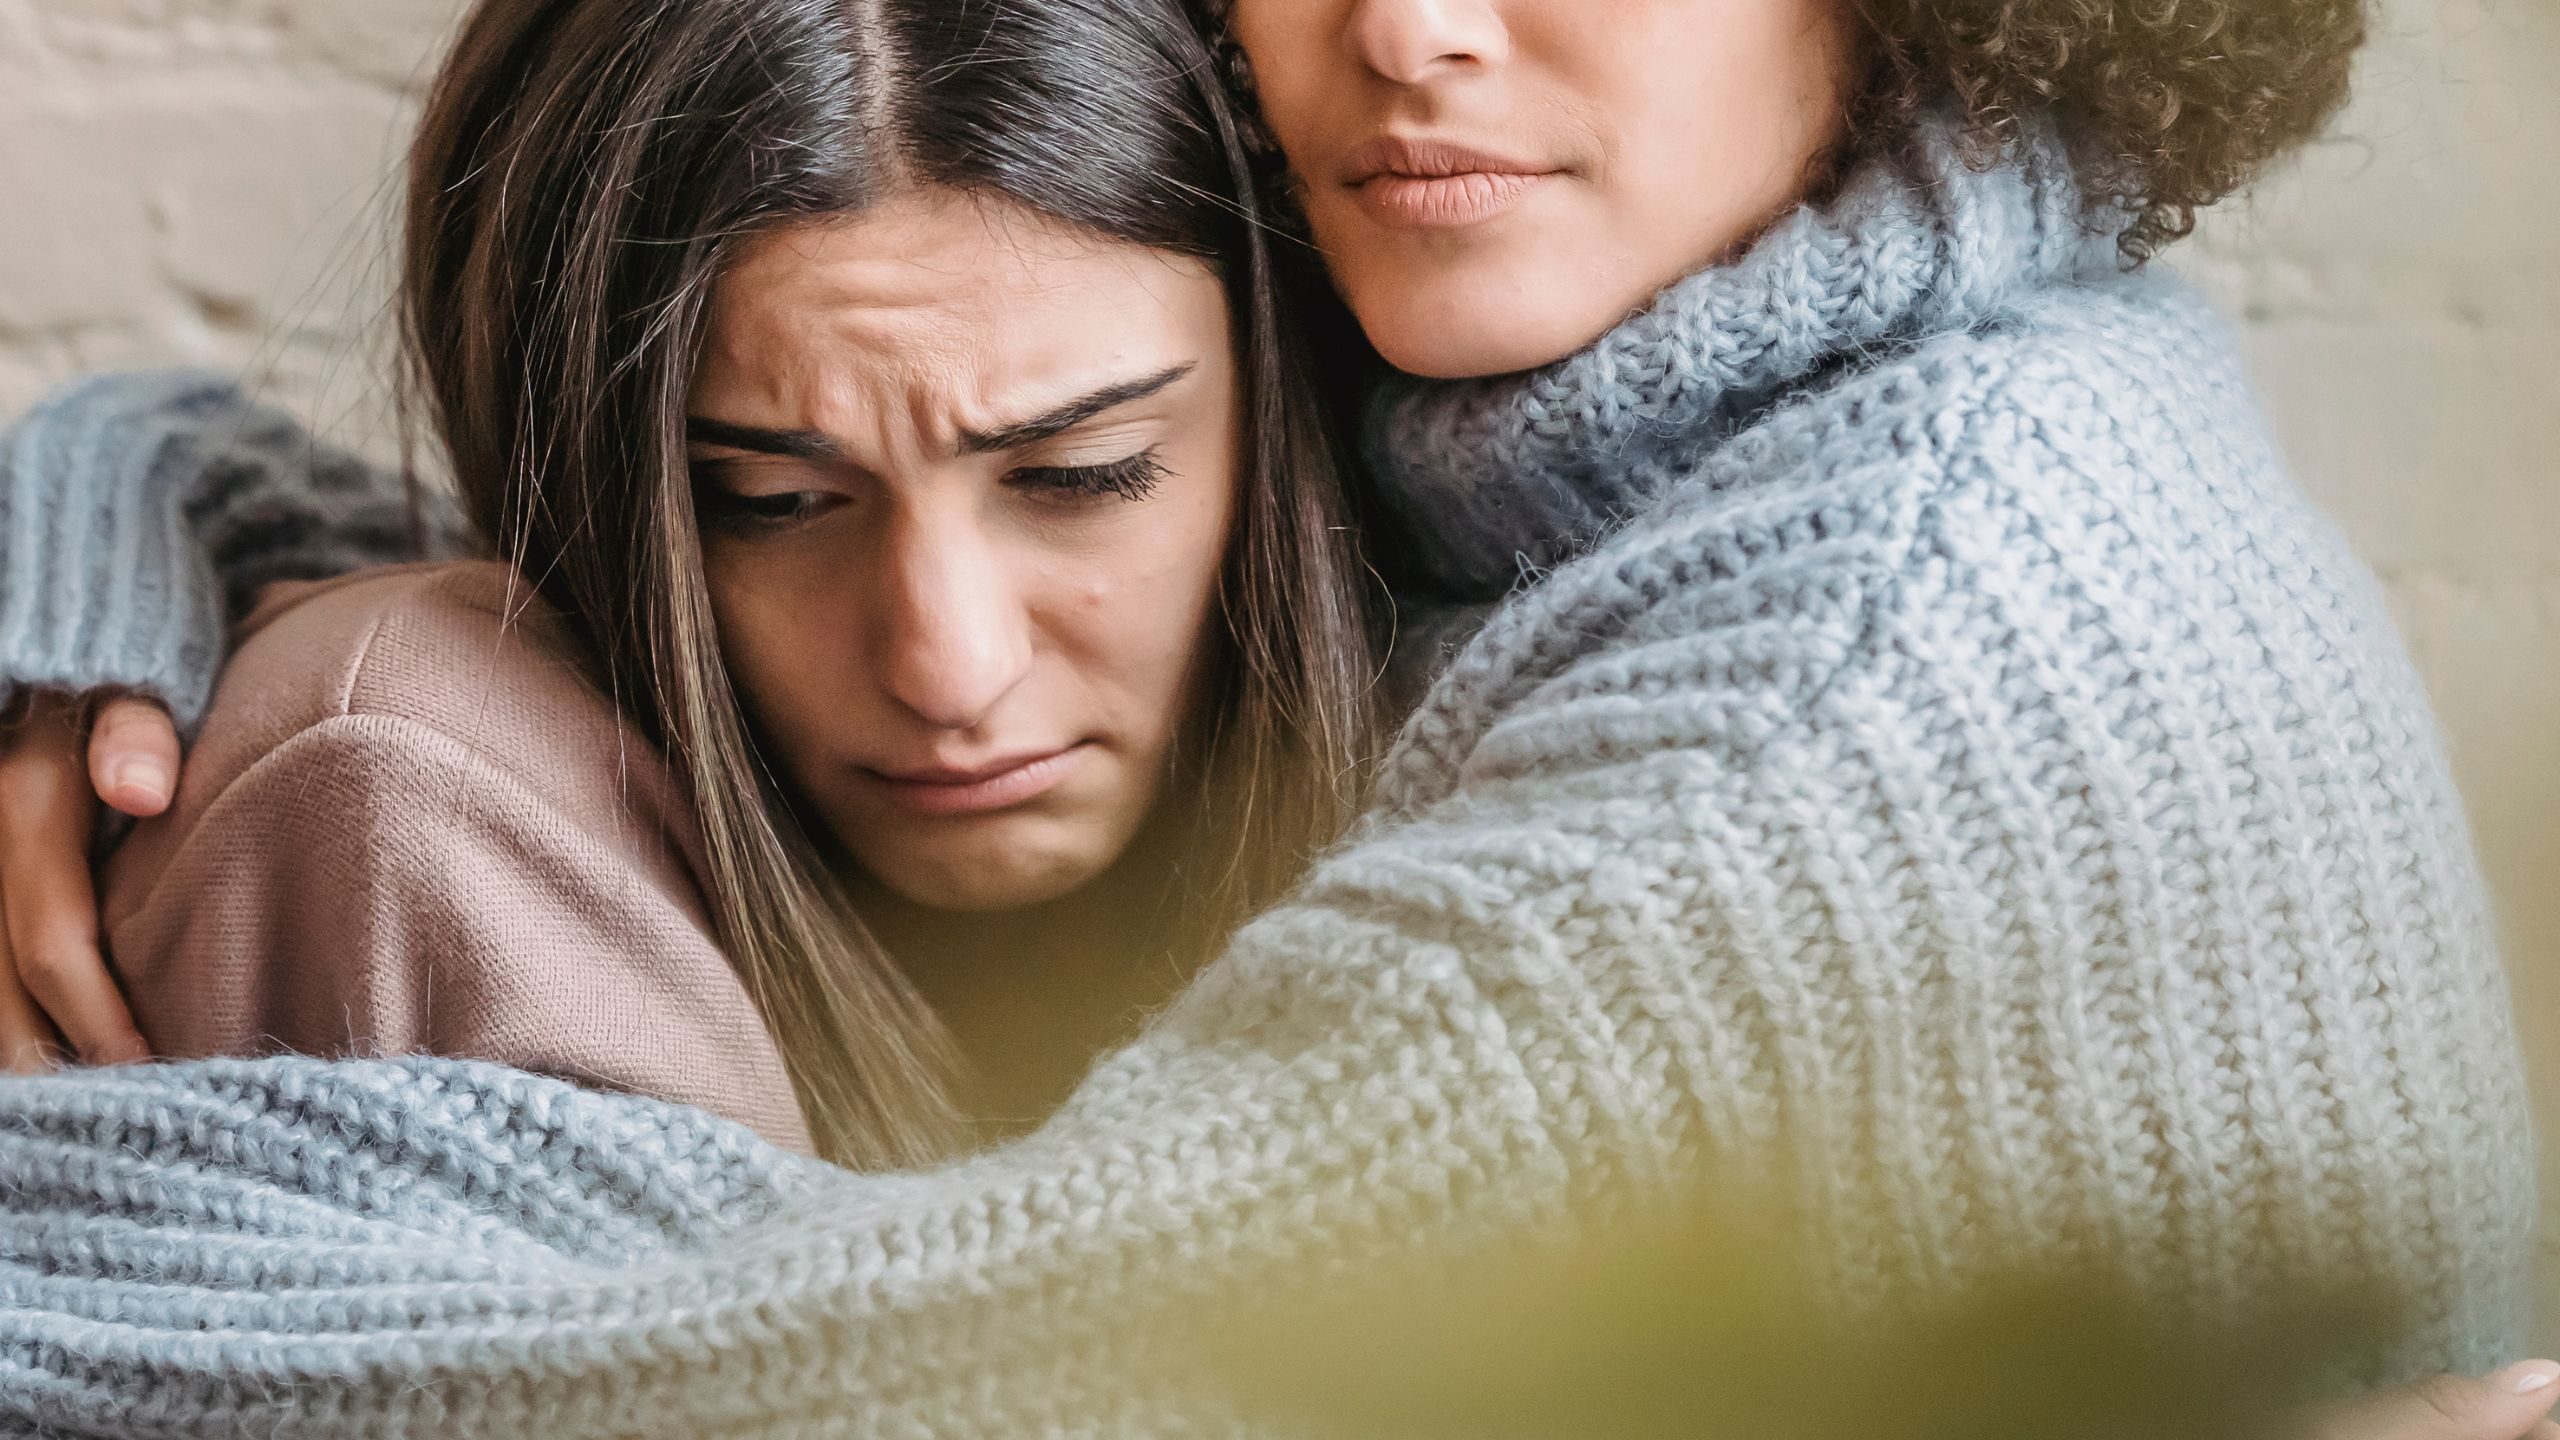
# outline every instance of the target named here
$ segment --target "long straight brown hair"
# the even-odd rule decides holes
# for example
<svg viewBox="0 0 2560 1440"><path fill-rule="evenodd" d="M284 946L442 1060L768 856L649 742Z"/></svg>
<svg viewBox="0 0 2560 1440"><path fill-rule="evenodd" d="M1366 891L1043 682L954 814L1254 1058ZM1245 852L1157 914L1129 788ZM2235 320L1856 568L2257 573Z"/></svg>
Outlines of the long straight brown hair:
<svg viewBox="0 0 2560 1440"><path fill-rule="evenodd" d="M617 704L670 753L700 809L718 934L779 1043L822 1153L849 1164L912 1164L948 1155L961 1134L948 1036L869 935L765 762L720 656L698 542L682 429L708 297L741 237L775 226L854 214L903 185L992 193L1105 237L1202 259L1224 277L1244 388L1241 494L1220 590L1227 646L1189 735L1197 782L1169 790L1200 809L1182 889L1220 932L1271 896L1345 823L1372 739L1370 630L1333 439L1323 423L1235 121L1202 41L1173 0L481 0L435 85L411 156L399 307L416 385L482 539L565 614Z"/></svg>

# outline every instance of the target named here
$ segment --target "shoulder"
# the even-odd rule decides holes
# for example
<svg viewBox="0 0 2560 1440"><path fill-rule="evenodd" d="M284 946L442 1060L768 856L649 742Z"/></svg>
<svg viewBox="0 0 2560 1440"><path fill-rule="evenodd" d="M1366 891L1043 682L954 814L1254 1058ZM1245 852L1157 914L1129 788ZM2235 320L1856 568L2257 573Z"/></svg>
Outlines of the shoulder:
<svg viewBox="0 0 2560 1440"><path fill-rule="evenodd" d="M2265 427L2239 337L2213 305L2168 269L2154 267L2042 292L1982 333L1951 338L1941 347L1979 377L1974 392L1986 418L2008 430L2025 429L2057 448L2088 444L2188 447L2215 436L2220 444L2264 442ZM2194 462L2211 466L2213 457L2199 454Z"/></svg>
<svg viewBox="0 0 2560 1440"><path fill-rule="evenodd" d="M2062 615L2122 632L2193 636L2242 620L2279 646L2312 641L2290 617L2317 613L2338 621L2326 641L2396 652L2372 576L2295 480L2260 406L2238 337L2205 298L2158 268L2049 292L1982 333L1944 339L1913 359L1962 376L1953 399L1931 418L1933 465L1915 484L1914 510L1924 517L1904 565L1902 623L1934 623L1913 608L1944 594L1969 594L1978 606L2004 602L2017 616L2016 645L2029 646Z"/></svg>
<svg viewBox="0 0 2560 1440"><path fill-rule="evenodd" d="M1973 481L1984 469L2070 463L2092 450L2188 450L2208 435L2249 445L2249 464L2265 464L2264 428L2237 338L2209 303L2173 275L2157 268L2058 285L2033 293L1975 326L1861 358L1833 380L1771 409L1660 488L1664 511L1691 525L1703 518L1741 525L1756 511L1785 518L1806 507L1836 508L1835 492L1848 487L1878 503L1916 501ZM2189 469L2211 463L2213 456L2186 456Z"/></svg>
<svg viewBox="0 0 2560 1440"><path fill-rule="evenodd" d="M157 1052L178 1057L292 1050L318 1054L426 1053L476 1058L707 1107L795 1148L808 1144L786 1069L756 1002L722 951L698 886L655 828L561 808L450 735L395 716L349 713L301 730L202 808L135 837L164 845L120 850L108 865L106 938L143 1033Z"/></svg>
<svg viewBox="0 0 2560 1440"><path fill-rule="evenodd" d="M1392 797L1415 775L1425 796L1470 775L1580 767L1669 752L1746 769L1765 764L1774 740L1857 724L1878 686L1966 686L1966 664L1992 684L2056 624L2105 626L2098 608L2166 633L2180 629L2178 607L2212 602L2240 531L2288 558L2268 584L2356 591L2361 573L2285 476L2256 411L2234 343L2210 307L2170 276L2142 273L2056 289L1983 326L1871 358L1817 390L1774 407L1717 444L1675 459L1647 505L1592 552L1514 596L1425 698L1385 784ZM2115 578L2127 566L2188 580L2130 591ZM1943 644L1949 625L1982 631L1979 644Z"/></svg>
<svg viewBox="0 0 2560 1440"><path fill-rule="evenodd" d="M2097 454L2195 471L2247 469L2252 483L2275 467L2235 339L2209 305L2170 274L2148 271L2050 287L1977 325L1845 362L1834 378L1781 400L1708 445L1666 448L1659 473L1636 488L1652 498L1591 558L1608 567L1671 565L1681 580L1818 577L1899 567L1929 535L1932 507L1993 471L2053 470L2063 487Z"/></svg>
<svg viewBox="0 0 2560 1440"><path fill-rule="evenodd" d="M458 813L495 835L513 818L537 817L545 833L569 835L691 891L701 871L693 810L661 756L592 680L565 626L507 568L484 561L395 567L317 583L277 587L248 619L168 813L135 829L110 867L110 922L186 849L228 848L222 837L279 794L335 796L334 808L310 817L332 831L352 833L376 857L408 857L417 838L446 832Z"/></svg>
<svg viewBox="0 0 2560 1440"><path fill-rule="evenodd" d="M704 1105L805 1145L789 1083L757 1007L717 945L692 810L664 765L587 678L564 634L499 566L471 564L406 568L294 589L263 606L217 698L170 812L139 827L108 861L104 887L106 934L146 1035L164 1053L425 1051L487 1059Z"/></svg>
<svg viewBox="0 0 2560 1440"><path fill-rule="evenodd" d="M317 583L280 586L247 618L184 776L176 812L199 812L251 770L330 764L359 735L378 766L413 751L455 752L510 778L562 812L609 817L636 810L690 842L690 816L658 752L599 687L566 625L510 568L483 561L391 567ZM331 743L293 743L325 727Z"/></svg>
<svg viewBox="0 0 2560 1440"><path fill-rule="evenodd" d="M616 712L585 672L580 652L559 617L510 569L487 561L388 567L321 582L276 586L244 622L209 721L205 745L225 759L234 748L264 749L311 725L339 717L369 715L412 721L503 757L528 740L524 722L535 717L572 723L574 729L611 728Z"/></svg>
<svg viewBox="0 0 2560 1440"><path fill-rule="evenodd" d="M508 569L484 561L400 567L278 590L250 617L167 814L137 827L111 859L105 907L109 924L147 903L186 854L233 850L242 825L257 829L267 867L290 866L295 836L277 835L260 815L277 795L335 797L304 842L356 844L378 863L432 865L434 836L454 837L458 817L492 844L524 826L626 868L698 911L703 867L695 809L663 757L592 681L565 629Z"/></svg>
<svg viewBox="0 0 2560 1440"><path fill-rule="evenodd" d="M1683 583L1657 586L1668 625L1683 632L1722 618L1765 620L1775 597L1870 631L1879 613L1951 565L1983 564L2086 544L2194 547L2215 531L2247 530L2292 548L2334 550L2334 535L2293 483L2259 409L2236 338L2209 304L2172 275L2155 270L2050 287L1979 325L1864 361L1827 386L1773 409L1662 489L1660 503L1619 539L1616 565L1643 557ZM1729 578L1748 587L1753 604L1719 613L1705 608L1697 578Z"/></svg>

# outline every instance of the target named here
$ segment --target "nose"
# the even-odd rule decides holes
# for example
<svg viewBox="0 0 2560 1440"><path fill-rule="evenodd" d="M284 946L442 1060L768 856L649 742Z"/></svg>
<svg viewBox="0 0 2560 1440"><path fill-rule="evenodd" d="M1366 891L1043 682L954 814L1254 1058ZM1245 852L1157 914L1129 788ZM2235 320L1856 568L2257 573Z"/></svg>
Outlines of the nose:
<svg viewBox="0 0 2560 1440"><path fill-rule="evenodd" d="M981 724L1027 674L1033 661L1032 626L999 551L971 525L905 525L882 556L876 647L881 681L891 701L938 729L966 730Z"/></svg>
<svg viewBox="0 0 2560 1440"><path fill-rule="evenodd" d="M1419 85L1452 73L1497 67L1508 57L1508 29L1492 0L1356 0L1344 37L1356 59L1378 74L1399 84Z"/></svg>

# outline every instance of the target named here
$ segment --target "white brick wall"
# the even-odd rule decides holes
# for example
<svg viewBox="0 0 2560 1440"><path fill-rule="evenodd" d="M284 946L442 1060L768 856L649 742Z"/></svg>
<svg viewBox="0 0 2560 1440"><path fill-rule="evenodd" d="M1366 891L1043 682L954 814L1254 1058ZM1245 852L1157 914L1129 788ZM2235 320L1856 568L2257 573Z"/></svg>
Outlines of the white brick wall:
<svg viewBox="0 0 2560 1440"><path fill-rule="evenodd" d="M2560 1118L2560 267L2546 261L2560 218L2560 0L2387 0L2382 31L2336 139L2224 214L2176 260L2245 317L2263 390L2305 482L2345 525L2387 582L2450 733L2503 919L2546 1115ZM254 370L271 392L351 442L383 450L389 433L378 372L389 178L406 122L457 0L0 0L0 414L21 409L51 383L87 368L188 359ZM2546 1189L2560 1212L2560 1143Z"/></svg>
<svg viewBox="0 0 2560 1440"><path fill-rule="evenodd" d="M0 0L0 410L19 410L54 380L90 367L190 361L253 369L273 393L377 449L390 432L377 367L389 207L400 141L456 0Z"/></svg>

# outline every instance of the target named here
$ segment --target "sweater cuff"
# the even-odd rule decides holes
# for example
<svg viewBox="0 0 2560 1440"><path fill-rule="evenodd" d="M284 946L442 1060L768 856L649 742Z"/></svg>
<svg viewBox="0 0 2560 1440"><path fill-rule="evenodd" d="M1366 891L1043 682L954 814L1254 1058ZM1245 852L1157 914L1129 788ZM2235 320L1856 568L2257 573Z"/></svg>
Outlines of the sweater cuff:
<svg viewBox="0 0 2560 1440"><path fill-rule="evenodd" d="M225 616L222 590L188 522L187 501L198 476L195 455L200 434L246 404L230 378L204 372L168 371L94 377L61 388L0 437L0 701L14 701L25 688L146 693L167 706L182 732L191 735L204 714L222 656Z"/></svg>

